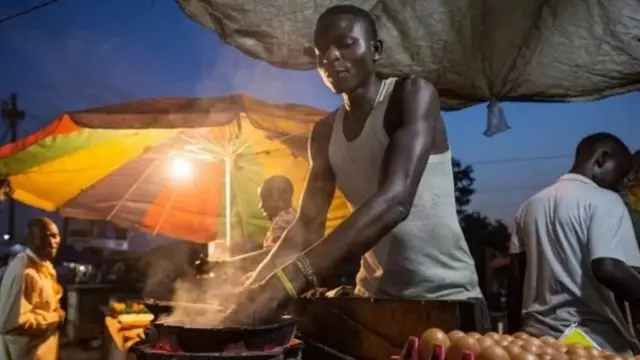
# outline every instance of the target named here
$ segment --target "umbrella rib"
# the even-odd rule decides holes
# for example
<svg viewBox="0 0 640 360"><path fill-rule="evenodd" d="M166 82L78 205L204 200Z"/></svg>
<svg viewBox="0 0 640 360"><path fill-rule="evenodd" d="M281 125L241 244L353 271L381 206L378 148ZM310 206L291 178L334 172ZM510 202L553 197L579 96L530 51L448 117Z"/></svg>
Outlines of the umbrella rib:
<svg viewBox="0 0 640 360"><path fill-rule="evenodd" d="M164 208L160 218L152 234L153 236L157 235L158 231L160 228L168 212L171 207L174 200L176 194L176 190L173 190L169 199L166 206Z"/></svg>
<svg viewBox="0 0 640 360"><path fill-rule="evenodd" d="M111 220L111 219L124 203L128 198L137 188L155 166L161 159L160 157L153 161L152 161L150 165L134 183L130 188L118 202L114 208L107 217L107 221Z"/></svg>

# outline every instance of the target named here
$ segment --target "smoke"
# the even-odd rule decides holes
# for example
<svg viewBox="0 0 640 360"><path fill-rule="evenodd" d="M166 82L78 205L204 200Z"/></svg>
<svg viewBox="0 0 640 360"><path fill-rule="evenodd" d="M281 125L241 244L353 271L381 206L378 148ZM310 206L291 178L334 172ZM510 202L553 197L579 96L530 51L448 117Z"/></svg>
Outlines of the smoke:
<svg viewBox="0 0 640 360"><path fill-rule="evenodd" d="M175 325L184 325L206 327L210 328L218 326L224 318L226 311L236 304L236 294L243 283L246 274L241 269L229 266L214 268L210 275L197 277L193 268L193 256L185 265L190 270L182 272L179 276L169 276L166 272L154 275L149 278L146 288L150 290L157 288L158 282L153 278L160 276L167 282L173 280L171 288L171 302L173 309L172 313L159 318L158 321Z"/></svg>
<svg viewBox="0 0 640 360"><path fill-rule="evenodd" d="M195 249L193 244L182 241L174 241L166 245L159 246L150 250L144 254L140 262L140 266L143 267L146 273L146 280L143 289L143 296L157 300L172 300L175 285L177 280L183 278L187 278L194 275L192 267Z"/></svg>
<svg viewBox="0 0 640 360"><path fill-rule="evenodd" d="M221 294L214 289L203 284L204 279L186 278L176 281L174 290L173 301L174 305L172 313L162 317L157 321L179 325L183 325L209 327L215 327L223 318L226 308Z"/></svg>

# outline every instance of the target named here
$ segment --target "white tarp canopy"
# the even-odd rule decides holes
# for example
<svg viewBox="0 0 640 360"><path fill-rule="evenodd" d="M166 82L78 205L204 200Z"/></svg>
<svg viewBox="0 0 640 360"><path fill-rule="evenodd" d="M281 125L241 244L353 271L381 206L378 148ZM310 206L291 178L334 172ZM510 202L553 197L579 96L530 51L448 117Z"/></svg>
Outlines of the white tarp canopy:
<svg viewBox="0 0 640 360"><path fill-rule="evenodd" d="M426 77L436 85L446 109L457 109L480 102L496 100L549 101L593 100L637 89L640 84L640 0L571 0L555 1L533 0L362 0L346 1L324 0L176 0L186 14L195 21L218 33L225 42L251 56L268 62L278 67L292 69L310 69L314 67L312 33L316 18L327 8L338 3L350 3L369 10L376 19L386 47L379 68L384 75L414 74ZM494 127L504 130L507 124L493 123ZM494 119L500 108L493 106Z"/></svg>

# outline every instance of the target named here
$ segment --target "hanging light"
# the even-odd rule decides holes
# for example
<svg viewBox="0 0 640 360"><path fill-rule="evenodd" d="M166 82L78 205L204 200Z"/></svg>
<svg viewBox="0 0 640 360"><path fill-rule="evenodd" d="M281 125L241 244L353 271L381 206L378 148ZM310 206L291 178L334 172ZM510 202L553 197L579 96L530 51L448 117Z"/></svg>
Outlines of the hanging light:
<svg viewBox="0 0 640 360"><path fill-rule="evenodd" d="M170 170L171 176L177 179L186 179L191 178L193 174L193 170L192 163L188 160L182 157L171 157Z"/></svg>

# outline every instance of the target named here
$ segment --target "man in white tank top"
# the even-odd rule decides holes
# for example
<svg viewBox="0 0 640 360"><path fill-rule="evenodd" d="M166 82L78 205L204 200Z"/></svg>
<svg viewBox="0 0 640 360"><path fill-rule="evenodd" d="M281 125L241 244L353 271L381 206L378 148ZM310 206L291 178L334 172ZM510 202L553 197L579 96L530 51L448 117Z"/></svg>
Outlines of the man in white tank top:
<svg viewBox="0 0 640 360"><path fill-rule="evenodd" d="M285 288L294 288L298 293L317 286L317 280L339 271L344 261L355 255L362 256L362 266L357 278L356 294L363 296L386 298L458 300L481 297L474 264L457 219L451 157L437 92L433 85L423 78L381 79L376 74L376 64L383 50L373 18L366 10L350 5L340 5L329 8L321 15L316 24L314 40L319 72L330 89L343 97L344 105L315 125L310 140L309 149L311 166L297 219L258 270L248 285L258 298L243 296L250 301L238 306L237 316L249 307L261 314L286 299ZM323 237L327 214L336 189L342 191L353 207L353 213L331 233ZM281 274L273 272L283 265ZM282 280L283 272L289 280Z"/></svg>

